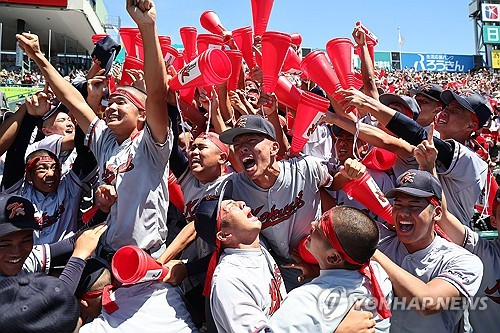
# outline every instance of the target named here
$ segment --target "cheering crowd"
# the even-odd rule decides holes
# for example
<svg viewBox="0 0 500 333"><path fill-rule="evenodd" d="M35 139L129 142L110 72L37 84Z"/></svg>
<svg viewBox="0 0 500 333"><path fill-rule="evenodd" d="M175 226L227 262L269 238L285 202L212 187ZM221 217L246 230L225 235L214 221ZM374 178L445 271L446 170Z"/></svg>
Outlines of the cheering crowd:
<svg viewBox="0 0 500 333"><path fill-rule="evenodd" d="M222 31L227 54L240 53L238 65L234 67L222 50L206 49L195 61L176 70L166 58L156 29L157 13L152 0L127 0L127 11L137 25L142 42L142 68L118 72L111 64L121 47L108 36L98 41L92 54L95 63L85 76L63 77L42 54L37 35L26 33L15 35L21 48L40 70L46 88L31 97L0 124L0 152L4 160L0 199L0 332L430 332L494 332L500 322L500 240L482 238L477 230L498 230L500 192L495 178L498 159L498 100L500 93L495 73L482 69L472 74L376 70L368 48L369 33L358 25L352 35L361 63L356 86L328 86L330 65L314 73L311 59L323 59L324 53L316 50L301 61L302 72L281 70L272 87L266 67L266 33L253 39L253 52L263 57L252 67L227 31ZM233 84L212 64L201 65L217 56L237 70ZM199 69L204 82L190 77ZM213 70L209 79L203 67Z"/></svg>

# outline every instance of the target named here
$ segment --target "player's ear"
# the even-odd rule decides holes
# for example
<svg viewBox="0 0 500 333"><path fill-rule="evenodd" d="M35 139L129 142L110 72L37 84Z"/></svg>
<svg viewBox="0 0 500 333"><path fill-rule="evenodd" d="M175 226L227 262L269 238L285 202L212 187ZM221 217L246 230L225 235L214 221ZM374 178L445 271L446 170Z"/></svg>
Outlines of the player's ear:
<svg viewBox="0 0 500 333"><path fill-rule="evenodd" d="M216 235L217 239L221 242L227 242L232 235L230 233L226 233L222 231L218 231Z"/></svg>
<svg viewBox="0 0 500 333"><path fill-rule="evenodd" d="M344 260L342 256L336 251L332 251L331 254L330 252L326 258L326 260L328 264L337 266L341 264Z"/></svg>
<svg viewBox="0 0 500 333"><path fill-rule="evenodd" d="M272 145L271 146L271 156L276 156L278 153L280 146L278 142L277 141L273 141Z"/></svg>
<svg viewBox="0 0 500 333"><path fill-rule="evenodd" d="M226 163L226 162L228 159L228 154L224 152L221 152L219 155L219 162L221 165Z"/></svg>
<svg viewBox="0 0 500 333"><path fill-rule="evenodd" d="M436 206L433 213L433 221L437 223L440 219L441 221L443 211L441 206Z"/></svg>
<svg viewBox="0 0 500 333"><path fill-rule="evenodd" d="M87 301L82 299L81 301L80 299L80 303L81 307L88 308L89 306L89 305Z"/></svg>

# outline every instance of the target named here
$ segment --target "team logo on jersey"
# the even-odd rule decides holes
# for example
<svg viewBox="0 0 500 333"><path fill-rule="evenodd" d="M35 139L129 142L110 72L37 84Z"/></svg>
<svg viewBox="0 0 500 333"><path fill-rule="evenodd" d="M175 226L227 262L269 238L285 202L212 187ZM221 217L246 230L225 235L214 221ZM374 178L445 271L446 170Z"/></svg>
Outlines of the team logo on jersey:
<svg viewBox="0 0 500 333"><path fill-rule="evenodd" d="M269 311L269 317L273 314L279 309L283 299L282 295L280 291L282 282L282 277L278 267L275 263L274 265L273 278L272 278L269 291L271 298L271 305Z"/></svg>
<svg viewBox="0 0 500 333"><path fill-rule="evenodd" d="M414 182L414 178L416 174L417 173L409 172L405 172L402 176L400 181L399 186L401 186L406 183L412 183Z"/></svg>
<svg viewBox="0 0 500 333"><path fill-rule="evenodd" d="M16 216L22 215L23 217L25 214L25 212L23 207L23 203L13 202L7 206L7 210L10 210L9 219L13 219Z"/></svg>
<svg viewBox="0 0 500 333"><path fill-rule="evenodd" d="M243 117L240 117L236 123L235 122L235 127L245 128L246 126L247 119Z"/></svg>
<svg viewBox="0 0 500 333"><path fill-rule="evenodd" d="M39 226L38 226L40 231L41 230L50 226L54 224L59 221L60 217L65 210L65 207L61 204L55 211L53 215L49 215L45 212L40 216L42 217L34 217L37 222Z"/></svg>
<svg viewBox="0 0 500 333"><path fill-rule="evenodd" d="M500 296L493 296L494 293L500 294L500 279L497 279L497 282L495 286L494 287L485 289L486 296L496 303L499 304L500 304Z"/></svg>
<svg viewBox="0 0 500 333"><path fill-rule="evenodd" d="M297 212L301 208L306 204L302 198L303 196L303 191L300 191L297 197L290 203L286 205L281 209L277 209L275 204L272 206L269 212L263 212L259 217L259 219L262 223L262 230L287 220ZM261 206L252 211L253 216L258 216L258 215L264 206Z"/></svg>
<svg viewBox="0 0 500 333"><path fill-rule="evenodd" d="M120 173L124 173L133 170L135 166L132 162L134 156L131 154L129 154L127 161L118 166L112 163L105 165L105 170L102 175L101 177L103 181L104 182L109 185L113 185L115 183L117 175Z"/></svg>

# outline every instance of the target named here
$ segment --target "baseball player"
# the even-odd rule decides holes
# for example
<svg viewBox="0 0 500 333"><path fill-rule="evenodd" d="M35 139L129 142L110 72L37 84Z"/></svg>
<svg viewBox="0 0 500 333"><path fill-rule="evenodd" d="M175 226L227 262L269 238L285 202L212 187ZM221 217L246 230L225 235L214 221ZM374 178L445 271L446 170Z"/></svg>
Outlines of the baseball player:
<svg viewBox="0 0 500 333"><path fill-rule="evenodd" d="M148 95L132 87L119 87L110 96L105 115L106 122L99 119L74 87L63 79L48 62L40 51L37 36L28 34L17 35L17 37L24 50L37 64L57 96L68 107L82 129L87 132L87 143L95 155L101 169L100 182L115 185L118 195L117 202L111 209L108 219L108 228L103 246L98 249L98 255L108 261L113 251L124 245L136 245L153 253L161 248L167 236L166 220L168 201L168 160L173 139L166 110L167 81L165 66L161 53L155 24L156 10L153 2L146 0L133 1L127 0L127 10L139 27L144 45L145 65L144 73Z"/></svg>
<svg viewBox="0 0 500 333"><path fill-rule="evenodd" d="M469 95L459 95L455 92L446 89L441 95L442 100L446 103L446 107L438 115L436 119L436 129L440 134L440 139L434 137L434 143L439 152L437 169L440 181L443 186L444 193L447 199L450 212L458 218L464 225L469 225L474 209L474 205L486 184L488 166L476 153L465 146L470 136L477 128L481 128L489 118L491 114L487 99L476 93ZM427 131L421 126L406 116L359 92L353 89L342 91L343 97L340 102L344 107L355 106L361 114L365 115L369 112L391 131L413 145L417 145L427 138Z"/></svg>
<svg viewBox="0 0 500 333"><path fill-rule="evenodd" d="M421 111L417 119L416 118L417 123L423 127L427 127L433 122L436 115L443 109L444 103L441 98L441 94L443 91L442 87L436 84L425 84L413 89L409 89L409 92L415 95L415 99L419 106Z"/></svg>
<svg viewBox="0 0 500 333"><path fill-rule="evenodd" d="M442 218L442 210L441 206L442 190L438 180L429 172L420 170L409 170L398 178L397 187L387 193L387 197L394 197L393 218L396 228L395 232L379 224L381 236L379 246L381 253L377 251L373 259L380 263L389 276L393 285L395 297L392 308L391 332L456 332L463 328L461 320L464 312L481 284L483 265L480 258L434 234L433 225Z"/></svg>
<svg viewBox="0 0 500 333"><path fill-rule="evenodd" d="M370 263L370 259L376 249L379 239L377 224L366 215L358 210L350 207L336 207L324 213L320 220L311 223L311 233L306 243L306 247L318 261L321 268L319 277L291 291L270 320L269 325L275 332L288 331L292 326L294 332L335 332L347 312L357 299L365 300L367 305L373 298L376 308L372 308L376 323L375 327L378 332L389 332L391 313L389 307L392 300L392 285L385 271L376 262Z"/></svg>
<svg viewBox="0 0 500 333"><path fill-rule="evenodd" d="M257 115L247 115L241 117L232 129L227 130L220 134L221 141L227 144L232 144L237 162L242 166L244 171L230 176L234 183L233 198L247 202L252 209L252 214L258 217L262 224L262 234L271 247L273 256L280 265L292 262L289 250L296 248L301 240L309 234L310 228L309 221L319 218L321 211L319 188L335 189L340 188L350 180L361 176L365 169L362 164L354 160L348 160L334 177L329 174L326 166L318 159L309 156L280 161L276 159L279 148L274 128L270 122ZM287 290L291 290L298 285L299 270L282 270Z"/></svg>

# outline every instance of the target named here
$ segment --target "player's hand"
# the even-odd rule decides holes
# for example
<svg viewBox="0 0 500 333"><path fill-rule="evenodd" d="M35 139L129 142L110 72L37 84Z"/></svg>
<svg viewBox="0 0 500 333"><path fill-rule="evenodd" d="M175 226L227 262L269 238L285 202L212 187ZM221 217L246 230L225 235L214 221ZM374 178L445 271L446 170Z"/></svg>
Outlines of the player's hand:
<svg viewBox="0 0 500 333"><path fill-rule="evenodd" d="M102 223L95 226L84 231L79 235L77 237L75 244L74 250L72 256L85 260L91 256L95 250L97 246L100 236L108 229L106 223Z"/></svg>
<svg viewBox="0 0 500 333"><path fill-rule="evenodd" d="M102 75L106 69L101 69L95 76L87 81L87 92L88 94L87 99L89 103L92 102L100 103L101 100L105 93L107 86L107 77Z"/></svg>
<svg viewBox="0 0 500 333"><path fill-rule="evenodd" d="M341 96L340 100L338 101L344 110L351 106L355 107L363 118L370 111L370 106L373 100L372 98L364 94L364 93L353 88L351 88L347 90L339 90L338 92Z"/></svg>
<svg viewBox="0 0 500 333"><path fill-rule="evenodd" d="M366 35L365 31L360 27L362 26L356 26L353 31L352 35L357 45L361 46L365 45L366 41Z"/></svg>
<svg viewBox="0 0 500 333"><path fill-rule="evenodd" d="M117 197L117 193L115 187L111 185L105 185L100 185L97 190L95 195L96 199L99 204L99 208L104 212L109 213L110 208L115 202Z"/></svg>
<svg viewBox="0 0 500 333"><path fill-rule="evenodd" d="M301 282L306 279L310 279L314 278L318 276L320 271L319 265L307 263L302 259L296 250L292 250L290 254L296 263L288 264L280 266L287 269L291 268L301 270L302 274L298 277L298 281Z"/></svg>
<svg viewBox="0 0 500 333"><path fill-rule="evenodd" d="M39 39L37 35L33 34L25 33L21 33L23 34L16 34L16 39L18 40L20 48L26 53L28 57L33 58L34 58L36 54L41 54L40 46L39 43Z"/></svg>
<svg viewBox="0 0 500 333"><path fill-rule="evenodd" d="M360 162L354 159L348 158L344 163L344 165L339 168L339 173L340 171L341 175L351 180L361 178L364 174L366 170L366 167Z"/></svg>
<svg viewBox="0 0 500 333"><path fill-rule="evenodd" d="M376 323L374 319L373 313L366 311L361 310L361 301L357 301L351 308L347 314L336 329L336 333L375 333L375 325Z"/></svg>
<svg viewBox="0 0 500 333"><path fill-rule="evenodd" d="M414 150L414 155L419 165L421 170L424 170L433 173L433 169L434 169L437 158L438 152L434 144L433 137L435 124L431 123L428 134L427 140L422 141Z"/></svg>
<svg viewBox="0 0 500 333"><path fill-rule="evenodd" d="M178 260L170 260L170 261L163 265L163 266L168 268L169 269L168 274L164 277L163 282L168 283L174 286L176 286L180 284L187 276L187 272L185 264L182 261Z"/></svg>
<svg viewBox="0 0 500 333"><path fill-rule="evenodd" d="M132 81L132 86L144 92L146 92L146 86L144 78L144 73L142 70L132 69L127 69L126 71L129 75Z"/></svg>
<svg viewBox="0 0 500 333"><path fill-rule="evenodd" d="M268 94L262 93L260 96L258 103L259 106L263 106L264 112L268 117L270 115L278 112L278 100L275 94L273 93Z"/></svg>
<svg viewBox="0 0 500 333"><path fill-rule="evenodd" d="M138 26L143 25L154 25L156 21L156 10L154 2L150 0L127 0L126 8L128 13Z"/></svg>
<svg viewBox="0 0 500 333"><path fill-rule="evenodd" d="M46 93L40 92L36 94L29 97L25 99L27 110L29 114L35 117L42 117L50 110L51 106Z"/></svg>

